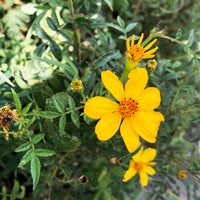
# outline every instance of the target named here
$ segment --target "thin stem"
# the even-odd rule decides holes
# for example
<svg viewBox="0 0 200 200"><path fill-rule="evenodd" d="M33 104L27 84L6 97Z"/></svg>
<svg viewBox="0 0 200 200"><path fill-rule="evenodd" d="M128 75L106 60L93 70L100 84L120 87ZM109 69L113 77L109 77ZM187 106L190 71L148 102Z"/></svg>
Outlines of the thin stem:
<svg viewBox="0 0 200 200"><path fill-rule="evenodd" d="M130 71L131 70L129 70L126 68L124 68L124 70L120 79L121 82L123 82L127 76Z"/></svg>
<svg viewBox="0 0 200 200"><path fill-rule="evenodd" d="M176 199L179 200L183 200L181 198L176 195L168 189L166 192L166 193L170 195Z"/></svg>

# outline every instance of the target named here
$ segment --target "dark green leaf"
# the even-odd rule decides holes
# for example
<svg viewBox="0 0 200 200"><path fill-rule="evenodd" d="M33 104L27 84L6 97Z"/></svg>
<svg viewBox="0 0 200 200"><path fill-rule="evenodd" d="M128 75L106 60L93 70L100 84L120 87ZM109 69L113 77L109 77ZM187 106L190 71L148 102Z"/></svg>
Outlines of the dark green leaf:
<svg viewBox="0 0 200 200"><path fill-rule="evenodd" d="M58 117L61 115L60 113L48 111L35 111L35 114L41 117L51 119Z"/></svg>
<svg viewBox="0 0 200 200"><path fill-rule="evenodd" d="M53 97L56 108L58 111L58 112L62 113L66 111L65 110L63 106L58 100L55 96Z"/></svg>
<svg viewBox="0 0 200 200"><path fill-rule="evenodd" d="M71 67L71 68L73 71L75 76L77 76L79 72L77 68L74 64L70 59L66 57L67 58L65 58L68 63Z"/></svg>
<svg viewBox="0 0 200 200"><path fill-rule="evenodd" d="M49 40L50 42L51 39L49 35L41 28L39 24L34 23L33 25L33 29L34 29L38 37L42 39Z"/></svg>
<svg viewBox="0 0 200 200"><path fill-rule="evenodd" d="M39 134L37 135L33 138L31 142L32 144L36 144L40 142L44 137L44 134Z"/></svg>
<svg viewBox="0 0 200 200"><path fill-rule="evenodd" d="M64 115L62 115L59 120L59 125L60 135L62 136L64 132L66 123L66 116Z"/></svg>
<svg viewBox="0 0 200 200"><path fill-rule="evenodd" d="M49 17L47 17L46 20L48 24L48 25L53 31L57 31L58 29L57 25L55 24L53 20Z"/></svg>
<svg viewBox="0 0 200 200"><path fill-rule="evenodd" d="M26 114L29 110L32 105L32 103L30 103L25 107L24 107L20 113L22 115Z"/></svg>
<svg viewBox="0 0 200 200"><path fill-rule="evenodd" d="M126 31L119 26L111 23L107 23L108 26L117 30L123 33Z"/></svg>
<svg viewBox="0 0 200 200"><path fill-rule="evenodd" d="M71 114L71 117L72 121L77 127L78 129L80 126L79 117L76 112L73 111Z"/></svg>
<svg viewBox="0 0 200 200"><path fill-rule="evenodd" d="M24 156L22 158L18 166L19 167L21 167L30 161L33 155L33 151L31 148L30 150L26 152Z"/></svg>
<svg viewBox="0 0 200 200"><path fill-rule="evenodd" d="M75 103L72 97L70 96L68 96L68 102L69 106L73 111L75 108Z"/></svg>
<svg viewBox="0 0 200 200"><path fill-rule="evenodd" d="M31 144L28 142L26 143L25 143L19 146L15 151L16 152L20 152L25 151L30 148Z"/></svg>
<svg viewBox="0 0 200 200"><path fill-rule="evenodd" d="M43 149L36 149L35 152L36 155L42 157L48 157L53 155L56 153L54 151Z"/></svg>
<svg viewBox="0 0 200 200"><path fill-rule="evenodd" d="M61 61L62 59L62 52L60 48L57 44L57 43L51 40L50 43L50 49L53 54L57 60Z"/></svg>
<svg viewBox="0 0 200 200"><path fill-rule="evenodd" d="M59 30L58 32L65 38L69 41L71 41L71 37L68 33L63 30Z"/></svg>
<svg viewBox="0 0 200 200"><path fill-rule="evenodd" d="M16 92L11 88L12 93L13 97L16 102L15 105L18 110L21 111L21 102Z"/></svg>
<svg viewBox="0 0 200 200"><path fill-rule="evenodd" d="M54 8L52 8L51 11L51 16L55 23L56 23L57 27L59 27L59 22Z"/></svg>
<svg viewBox="0 0 200 200"><path fill-rule="evenodd" d="M33 190L35 189L38 183L40 175L40 167L41 169L40 161L37 156L34 155L31 160L31 173L33 181Z"/></svg>
<svg viewBox="0 0 200 200"><path fill-rule="evenodd" d="M41 57L43 52L44 52L46 45L45 43L41 44L34 50L34 55L40 57Z"/></svg>

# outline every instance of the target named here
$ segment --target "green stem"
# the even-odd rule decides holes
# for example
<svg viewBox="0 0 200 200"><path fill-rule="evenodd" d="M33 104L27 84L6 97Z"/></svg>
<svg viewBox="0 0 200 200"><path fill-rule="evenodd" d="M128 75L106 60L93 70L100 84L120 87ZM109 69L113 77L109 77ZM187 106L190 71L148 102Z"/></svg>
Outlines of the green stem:
<svg viewBox="0 0 200 200"><path fill-rule="evenodd" d="M176 199L179 200L183 200L181 198L176 195L168 189L166 192L166 193L170 195Z"/></svg>
<svg viewBox="0 0 200 200"><path fill-rule="evenodd" d="M129 70L126 68L124 68L124 70L120 79L121 82L123 82L127 76L130 71L131 70Z"/></svg>
<svg viewBox="0 0 200 200"><path fill-rule="evenodd" d="M83 99L83 103L85 104L86 103L86 99L83 89L79 91L79 92Z"/></svg>
<svg viewBox="0 0 200 200"><path fill-rule="evenodd" d="M80 63L81 59L81 55L80 46L80 33L77 27L76 20L76 16L74 11L73 4L72 0L69 0L69 7L70 13L72 17L73 23L72 25L74 30L74 34L75 42L74 40L75 46L75 47L77 54L77 59Z"/></svg>

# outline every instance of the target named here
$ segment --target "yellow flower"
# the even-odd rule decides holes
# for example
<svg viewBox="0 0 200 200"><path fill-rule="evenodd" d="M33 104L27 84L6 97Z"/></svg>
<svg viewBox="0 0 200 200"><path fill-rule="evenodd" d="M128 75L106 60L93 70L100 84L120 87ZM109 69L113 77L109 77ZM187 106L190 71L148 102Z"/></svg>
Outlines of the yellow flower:
<svg viewBox="0 0 200 200"><path fill-rule="evenodd" d="M178 178L181 179L186 178L187 177L186 173L187 172L183 170L178 173Z"/></svg>
<svg viewBox="0 0 200 200"><path fill-rule="evenodd" d="M140 180L142 187L146 186L148 183L148 175L146 174L153 175L157 172L150 166L153 166L157 163L153 162L148 162L151 161L155 158L156 154L156 150L151 148L147 148L147 149L143 151L143 147L141 147L140 151L132 157L129 164L129 168L125 173L124 177L123 182L127 182L128 181L137 174L138 172L140 176Z"/></svg>
<svg viewBox="0 0 200 200"><path fill-rule="evenodd" d="M83 84L81 80L77 80L77 79L71 83L72 90L79 91L83 89Z"/></svg>
<svg viewBox="0 0 200 200"><path fill-rule="evenodd" d="M138 148L140 144L139 135L145 140L151 143L156 142L156 138L159 126L161 121L165 121L163 115L159 112L155 112L153 109L157 108L160 104L161 99L160 92L157 88L151 87L144 89L148 81L148 74L145 68L136 68L130 72L128 76L129 78L125 86L125 91L122 84L122 83L119 79L115 74L108 70L101 73L102 81L104 85L111 93L115 97L119 103L113 101L105 97L97 96L90 99L86 102L84 110L85 114L89 117L95 119L100 119L95 128L95 132L99 140L105 141L111 138L118 130L120 126L121 135L127 148L129 152L132 152Z"/></svg>
<svg viewBox="0 0 200 200"><path fill-rule="evenodd" d="M139 62L143 59L146 59L155 57L156 56L152 54L157 51L158 47L157 46L154 48L150 50L149 50L157 40L158 39L155 39L147 45L148 46L142 47L141 44L144 36L143 32L137 44L134 45L134 39L135 35L132 36L131 44L130 46L130 41L129 37L126 41L127 50L126 55L128 56L126 60L126 68L130 70L137 66L138 62ZM148 50L150 51L147 51Z"/></svg>

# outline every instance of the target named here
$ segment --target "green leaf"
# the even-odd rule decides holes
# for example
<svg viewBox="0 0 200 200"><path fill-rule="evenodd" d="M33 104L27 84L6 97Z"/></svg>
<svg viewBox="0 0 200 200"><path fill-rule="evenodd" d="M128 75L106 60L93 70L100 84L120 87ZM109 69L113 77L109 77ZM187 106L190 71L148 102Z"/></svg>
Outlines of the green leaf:
<svg viewBox="0 0 200 200"><path fill-rule="evenodd" d="M104 0L105 2L109 7L113 12L113 0Z"/></svg>
<svg viewBox="0 0 200 200"><path fill-rule="evenodd" d="M64 115L62 115L59 120L59 125L60 135L62 136L64 132L66 123L66 116Z"/></svg>
<svg viewBox="0 0 200 200"><path fill-rule="evenodd" d="M55 96L53 97L56 108L58 111L58 112L62 113L66 111L65 110L63 106L58 100Z"/></svg>
<svg viewBox="0 0 200 200"><path fill-rule="evenodd" d="M20 152L25 151L30 148L31 144L28 142L26 143L25 143L19 146L15 151L16 152Z"/></svg>
<svg viewBox="0 0 200 200"><path fill-rule="evenodd" d="M50 42L51 39L49 35L41 28L39 24L34 23L33 25L33 29L34 29L38 37L42 39L49 40Z"/></svg>
<svg viewBox="0 0 200 200"><path fill-rule="evenodd" d="M31 107L32 105L32 103L30 103L25 107L24 107L20 113L20 115L23 115L27 113Z"/></svg>
<svg viewBox="0 0 200 200"><path fill-rule="evenodd" d="M54 21L59 28L59 22L54 8L52 8L51 11L51 16Z"/></svg>
<svg viewBox="0 0 200 200"><path fill-rule="evenodd" d="M67 58L65 58L68 63L73 71L75 75L76 76L77 76L79 72L77 68L74 64L70 59L66 57Z"/></svg>
<svg viewBox="0 0 200 200"><path fill-rule="evenodd" d="M31 160L31 173L33 181L33 190L35 189L38 183L40 175L40 167L41 169L40 161L37 156L34 155Z"/></svg>
<svg viewBox="0 0 200 200"><path fill-rule="evenodd" d="M117 21L120 26L120 27L124 29L125 28L125 24L123 20L119 15L117 18Z"/></svg>
<svg viewBox="0 0 200 200"><path fill-rule="evenodd" d="M125 40L127 39L126 36L122 35L118 37L120 38L118 39Z"/></svg>
<svg viewBox="0 0 200 200"><path fill-rule="evenodd" d="M60 30L58 31L59 33L60 34L66 39L69 41L71 41L72 40L70 35L66 32L64 30Z"/></svg>
<svg viewBox="0 0 200 200"><path fill-rule="evenodd" d="M27 163L31 160L33 154L33 150L31 148L30 150L26 152L24 156L22 158L18 166L19 167L21 167Z"/></svg>
<svg viewBox="0 0 200 200"><path fill-rule="evenodd" d="M0 70L0 79L2 79L8 84L13 87L15 87L15 85L3 74Z"/></svg>
<svg viewBox="0 0 200 200"><path fill-rule="evenodd" d="M180 29L179 28L176 34L176 39L179 40L182 36L182 30Z"/></svg>
<svg viewBox="0 0 200 200"><path fill-rule="evenodd" d="M119 26L111 23L107 23L108 26L117 30L123 33L125 33L125 30L123 29Z"/></svg>
<svg viewBox="0 0 200 200"><path fill-rule="evenodd" d="M37 135L33 138L31 142L32 144L36 144L40 142L44 137L44 134L39 134Z"/></svg>
<svg viewBox="0 0 200 200"><path fill-rule="evenodd" d="M51 40L50 43L50 49L56 59L60 61L62 60L62 52L60 48L57 44L57 43Z"/></svg>
<svg viewBox="0 0 200 200"><path fill-rule="evenodd" d="M46 20L48 24L48 25L53 31L57 31L58 29L57 25L55 24L53 20L49 17L47 17Z"/></svg>
<svg viewBox="0 0 200 200"><path fill-rule="evenodd" d="M52 156L56 153L54 151L43 149L36 149L35 152L36 155L42 157L47 157Z"/></svg>
<svg viewBox="0 0 200 200"><path fill-rule="evenodd" d="M19 180L14 179L14 183L11 194L11 198L9 199L14 200L15 200L16 195L19 191L20 187L20 185L18 181Z"/></svg>
<svg viewBox="0 0 200 200"><path fill-rule="evenodd" d="M3 186L2 189L2 200L7 200L7 190L5 186Z"/></svg>
<svg viewBox="0 0 200 200"><path fill-rule="evenodd" d="M193 43L194 39L194 30L193 28L190 32L187 44L188 47L191 47Z"/></svg>
<svg viewBox="0 0 200 200"><path fill-rule="evenodd" d="M68 102L69 106L73 111L75 108L75 103L72 97L70 96L68 96Z"/></svg>
<svg viewBox="0 0 200 200"><path fill-rule="evenodd" d="M34 51L34 55L40 57L41 57L43 52L44 52L46 45L44 42L43 44L41 44L38 46L37 47Z"/></svg>
<svg viewBox="0 0 200 200"><path fill-rule="evenodd" d="M51 119L58 117L62 114L59 113L50 111L34 111L35 114L41 117Z"/></svg>
<svg viewBox="0 0 200 200"><path fill-rule="evenodd" d="M121 57L119 51L117 50L118 51L114 50L113 52L113 50L108 52L102 56L99 57L96 61L94 65L94 68L97 68L103 66L112 59L114 58L119 59L117 58Z"/></svg>
<svg viewBox="0 0 200 200"><path fill-rule="evenodd" d="M79 117L76 112L72 112L71 115L72 122L76 125L77 128L81 127L80 126Z"/></svg>
<svg viewBox="0 0 200 200"><path fill-rule="evenodd" d="M138 23L130 23L126 28L125 30L126 32L127 33L136 27Z"/></svg>
<svg viewBox="0 0 200 200"><path fill-rule="evenodd" d="M18 110L21 111L21 107L22 109L21 104L21 103L19 98L16 92L11 88L12 93L13 97L16 102L15 105Z"/></svg>

